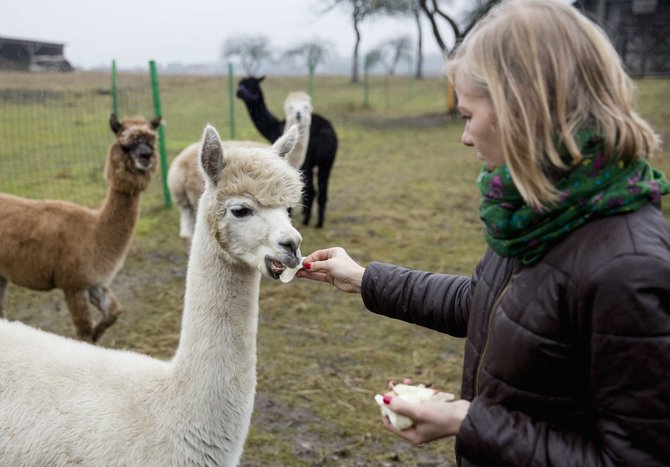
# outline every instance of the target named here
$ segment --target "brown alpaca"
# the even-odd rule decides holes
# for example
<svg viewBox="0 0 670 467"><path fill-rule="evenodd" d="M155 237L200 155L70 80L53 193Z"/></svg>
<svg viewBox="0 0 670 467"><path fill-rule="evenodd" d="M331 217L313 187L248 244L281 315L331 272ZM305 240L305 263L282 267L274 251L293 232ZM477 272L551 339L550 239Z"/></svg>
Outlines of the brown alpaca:
<svg viewBox="0 0 670 467"><path fill-rule="evenodd" d="M6 194L0 194L0 297L0 317L3 316L2 302L7 282L36 290L62 289L78 338L96 342L108 327L114 323L122 311L121 305L108 286L123 265L140 211L140 196L157 172L158 162L156 151L156 130L160 124L160 116L149 122L139 117L120 121L112 113L109 124L117 139L110 147L105 170L108 186L105 198L100 208L96 210L65 201L55 200L29 200ZM102 317L93 326L88 305L89 302L101 311Z"/></svg>

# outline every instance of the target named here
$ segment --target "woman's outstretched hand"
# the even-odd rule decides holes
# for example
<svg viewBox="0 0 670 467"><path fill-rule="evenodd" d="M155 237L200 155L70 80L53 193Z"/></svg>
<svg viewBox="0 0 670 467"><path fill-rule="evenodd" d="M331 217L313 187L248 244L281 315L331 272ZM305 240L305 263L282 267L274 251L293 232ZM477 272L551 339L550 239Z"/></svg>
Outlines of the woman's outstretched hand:
<svg viewBox="0 0 670 467"><path fill-rule="evenodd" d="M338 247L328 248L329 249L318 250L312 253L303 259L303 263L304 269L298 270L297 277L324 282L328 282L344 292L355 293L360 293L362 280L365 269L354 261L351 258L343 248Z"/></svg>

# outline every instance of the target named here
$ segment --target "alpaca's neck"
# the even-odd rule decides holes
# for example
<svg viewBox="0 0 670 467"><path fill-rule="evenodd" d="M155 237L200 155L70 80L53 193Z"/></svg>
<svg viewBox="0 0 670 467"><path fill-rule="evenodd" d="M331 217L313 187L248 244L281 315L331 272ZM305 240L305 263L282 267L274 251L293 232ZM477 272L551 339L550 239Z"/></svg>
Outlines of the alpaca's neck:
<svg viewBox="0 0 670 467"><path fill-rule="evenodd" d="M219 396L232 397L222 389L226 387L236 393L231 396L237 399L245 395L253 396L255 385L256 349L260 273L244 265L234 264L222 254L221 248L207 230L206 222L199 221L207 218L201 199L188 266L180 342L173 361L177 378L180 382L194 384L192 397L212 398L212 393L207 393L207 387Z"/></svg>
<svg viewBox="0 0 670 467"><path fill-rule="evenodd" d="M274 143L283 133L285 122L277 119L268 109L262 96L259 100L254 102L249 102L245 101L250 117L256 128L262 135L272 143Z"/></svg>
<svg viewBox="0 0 670 467"><path fill-rule="evenodd" d="M287 120L286 128L288 128L295 123L299 124L300 137L294 147L287 156L287 160L292 167L301 168L305 160L310 138L310 128L309 124L295 122Z"/></svg>
<svg viewBox="0 0 670 467"><path fill-rule="evenodd" d="M104 249L109 255L117 257L124 254L130 244L139 215L140 209L140 194L123 192L117 190L110 186L108 187L106 196L98 213L98 222L96 233L98 240L97 244L104 246Z"/></svg>

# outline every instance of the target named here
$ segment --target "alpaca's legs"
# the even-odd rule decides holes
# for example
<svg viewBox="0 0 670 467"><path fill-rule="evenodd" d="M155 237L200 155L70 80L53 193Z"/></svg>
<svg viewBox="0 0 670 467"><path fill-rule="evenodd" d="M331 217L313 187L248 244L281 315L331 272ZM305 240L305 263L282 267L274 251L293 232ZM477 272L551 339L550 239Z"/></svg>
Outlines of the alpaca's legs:
<svg viewBox="0 0 670 467"><path fill-rule="evenodd" d="M89 299L92 304L102 312L102 316L98 322L94 325L92 333L92 339L94 343L99 339L106 329L114 323L122 312L122 306L109 287L97 286L89 289Z"/></svg>
<svg viewBox="0 0 670 467"><path fill-rule="evenodd" d="M3 307L5 290L6 290L7 281L4 277L0 276L0 318L4 316Z"/></svg>
<svg viewBox="0 0 670 467"><path fill-rule="evenodd" d="M196 212L191 206L179 206L180 214L180 231L179 236L183 239L186 250L188 254L190 251L192 238L195 224Z"/></svg>
<svg viewBox="0 0 670 467"><path fill-rule="evenodd" d="M65 298L71 317L78 338L90 342L92 339L92 326L88 304L89 303L87 290L71 289L66 289L64 292Z"/></svg>
<svg viewBox="0 0 670 467"><path fill-rule="evenodd" d="M303 174L304 187L303 194L303 225L308 225L311 219L311 213L315 192L313 180L314 177L312 168L303 169Z"/></svg>
<svg viewBox="0 0 670 467"><path fill-rule="evenodd" d="M330 167L326 171L323 167L319 167L317 175L318 187L318 197L317 201L318 205L318 214L316 228L322 228L324 223L327 200Z"/></svg>
<svg viewBox="0 0 670 467"><path fill-rule="evenodd" d="M192 238L193 233L195 224L195 211L189 206L179 206L180 214L180 237L188 241Z"/></svg>

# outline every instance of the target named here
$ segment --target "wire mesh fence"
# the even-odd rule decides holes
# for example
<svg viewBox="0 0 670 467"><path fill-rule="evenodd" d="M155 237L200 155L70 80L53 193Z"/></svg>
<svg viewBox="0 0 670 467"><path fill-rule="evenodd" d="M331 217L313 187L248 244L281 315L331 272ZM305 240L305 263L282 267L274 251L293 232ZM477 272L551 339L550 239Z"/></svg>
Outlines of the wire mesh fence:
<svg viewBox="0 0 670 467"><path fill-rule="evenodd" d="M112 89L112 70L107 73L79 72L59 74L0 73L0 192L36 199L63 199L95 207L102 201L106 188L103 171L108 147L115 140L107 122L113 108ZM166 150L166 160L160 171L184 148L199 139L206 124L214 124L223 139L266 141L254 126L243 103L233 95L235 77L220 75L168 75L158 77ZM416 112L429 102L442 111L445 86L442 80L427 80L422 83L410 83L400 78L393 79L371 78L364 98L363 87L353 87L347 77L320 77L314 82L313 97L314 111L336 122L350 120L353 112L363 119L374 120L373 116L381 109L390 116ZM148 119L154 116L152 81L148 67L145 73L124 73L118 76L115 87L119 117L140 115ZM266 105L278 119L283 119L283 102L289 92L306 89L307 81L299 77L270 77L263 82ZM143 204L166 206L165 189L161 176L157 176L143 196ZM345 144L345 133L339 135Z"/></svg>
<svg viewBox="0 0 670 467"><path fill-rule="evenodd" d="M34 199L64 199L94 206L104 195L106 187L103 172L107 151L114 138L108 123L111 107L111 94L109 82L102 81L106 76L97 76L84 86L72 89L67 86L54 89L37 86L29 80L25 83L13 81L12 86L0 86L0 191ZM124 113L151 116L151 89L134 83L119 89L119 100Z"/></svg>

